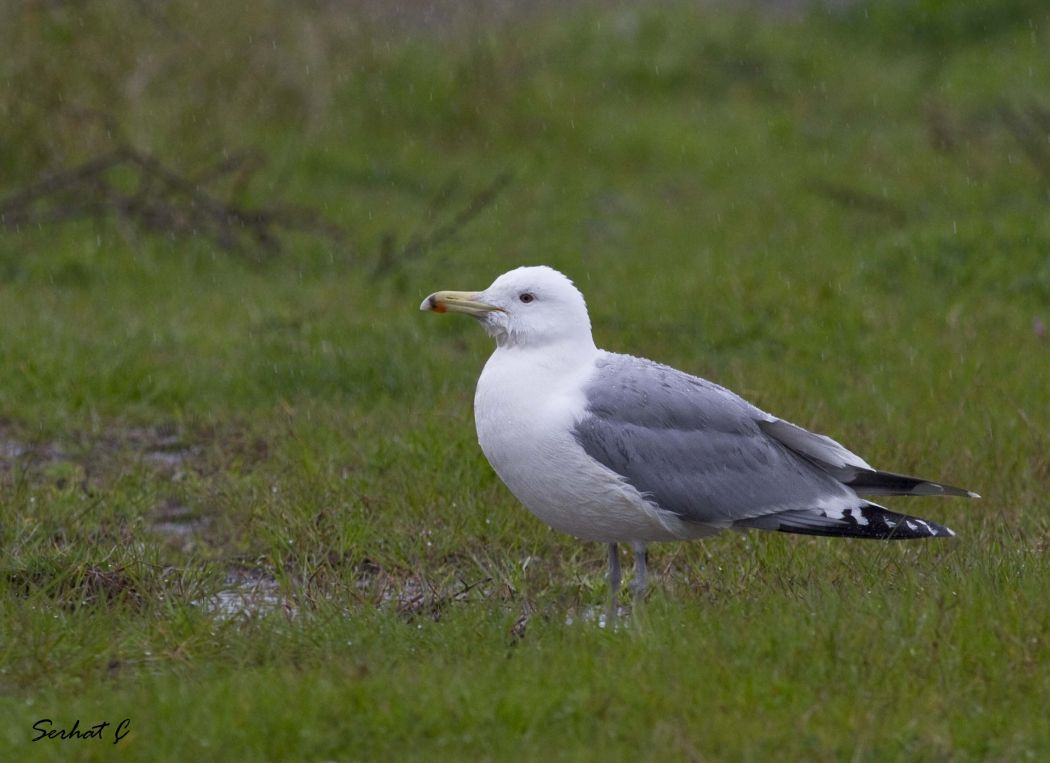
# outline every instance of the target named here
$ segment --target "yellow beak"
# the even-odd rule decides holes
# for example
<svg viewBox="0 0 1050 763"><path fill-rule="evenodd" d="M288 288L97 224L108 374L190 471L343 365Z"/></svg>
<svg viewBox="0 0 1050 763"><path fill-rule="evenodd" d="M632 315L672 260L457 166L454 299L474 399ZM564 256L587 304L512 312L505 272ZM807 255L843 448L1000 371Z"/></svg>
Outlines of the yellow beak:
<svg viewBox="0 0 1050 763"><path fill-rule="evenodd" d="M420 306L420 311L433 311L438 313L451 312L462 313L476 317L495 311L503 311L502 308L479 301L480 293L474 292L446 291L440 291L432 294L423 300Z"/></svg>

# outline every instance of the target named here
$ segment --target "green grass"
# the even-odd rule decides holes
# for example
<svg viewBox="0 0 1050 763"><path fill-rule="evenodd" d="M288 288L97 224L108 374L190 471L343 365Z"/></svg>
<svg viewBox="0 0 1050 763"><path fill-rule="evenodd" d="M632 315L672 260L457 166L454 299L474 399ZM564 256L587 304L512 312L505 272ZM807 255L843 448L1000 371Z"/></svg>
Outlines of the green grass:
<svg viewBox="0 0 1050 763"><path fill-rule="evenodd" d="M529 14L503 22L436 25L275 1L244 15L176 1L149 17L139 4L111 0L0 11L0 139L0 198L46 170L85 160L114 140L83 108L106 112L132 143L187 171L226 150L257 148L267 160L245 201L284 201L316 208L348 231L345 244L299 234L266 262L227 253L204 238L161 237L110 220L0 232L0 745L15 760L542 760L1044 760L1050 753L1050 608L1050 394L1050 160L1042 124L1027 147L1002 115L1010 108L1036 126L1050 86L1050 18L1039 3L895 4L799 17L615 6ZM879 466L975 488L984 500L890 502L955 529L952 542L879 544L752 533L653 548L654 591L617 632L593 622L604 599L604 549L553 533L521 509L483 461L472 430L472 388L490 345L472 322L418 313L419 299L438 288L481 288L510 267L531 262L562 268L586 293L599 346L651 357L720 382L780 416L836 437ZM511 185L454 236L382 269L382 255L438 229L502 172ZM41 717L63 726L132 719L124 741L30 741Z"/></svg>

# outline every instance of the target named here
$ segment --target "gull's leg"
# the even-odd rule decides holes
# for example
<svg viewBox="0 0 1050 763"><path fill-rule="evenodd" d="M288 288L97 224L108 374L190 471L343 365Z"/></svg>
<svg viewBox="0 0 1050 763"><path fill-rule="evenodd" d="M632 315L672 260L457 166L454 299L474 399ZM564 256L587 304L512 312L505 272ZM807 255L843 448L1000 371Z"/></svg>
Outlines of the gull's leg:
<svg viewBox="0 0 1050 763"><path fill-rule="evenodd" d="M632 590L636 601L642 599L646 593L647 585L647 548L644 542L633 542L635 569L632 584Z"/></svg>
<svg viewBox="0 0 1050 763"><path fill-rule="evenodd" d="M609 563L608 578L610 593L610 601L607 616L607 624L611 626L615 623L618 607L618 594L621 582L621 569L618 551L616 542L608 544L608 555Z"/></svg>

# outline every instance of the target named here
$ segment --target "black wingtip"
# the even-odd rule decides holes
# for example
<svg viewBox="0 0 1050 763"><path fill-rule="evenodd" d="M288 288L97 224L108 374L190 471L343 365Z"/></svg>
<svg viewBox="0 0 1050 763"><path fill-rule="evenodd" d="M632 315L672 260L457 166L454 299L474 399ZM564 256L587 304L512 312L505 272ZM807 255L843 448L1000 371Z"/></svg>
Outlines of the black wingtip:
<svg viewBox="0 0 1050 763"><path fill-rule="evenodd" d="M924 496L946 496L979 498L979 494L966 489L900 474L876 470L862 470L845 483L860 495L901 495Z"/></svg>
<svg viewBox="0 0 1050 763"><path fill-rule="evenodd" d="M740 525L791 533L835 537L844 537L879 540L906 540L936 537L952 537L956 535L950 528L931 521L894 512L875 504L866 502L857 506L835 511L820 509L787 511L743 523Z"/></svg>

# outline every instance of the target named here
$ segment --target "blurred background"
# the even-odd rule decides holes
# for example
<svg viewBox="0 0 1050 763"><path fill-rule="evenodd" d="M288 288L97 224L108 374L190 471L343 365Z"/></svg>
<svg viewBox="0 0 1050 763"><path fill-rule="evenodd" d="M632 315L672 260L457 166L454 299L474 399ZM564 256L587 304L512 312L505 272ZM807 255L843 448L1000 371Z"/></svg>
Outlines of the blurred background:
<svg viewBox="0 0 1050 763"><path fill-rule="evenodd" d="M492 345L470 321L418 313L420 299L438 289L479 289L518 264L548 264L566 272L586 294L599 347L650 357L722 383L788 420L833 435L881 467L963 485L986 496L980 506L922 499L906 508L950 526L973 544L877 548L740 535L655 550L658 588L672 600L723 609L709 640L790 627L772 616L802 600L837 612L772 645L881 632L888 642L910 627L918 654L944 643L934 619L903 625L884 573L913 597L912 614L926 611L925 591L963 591L959 661L934 698L887 663L886 717L945 759L960 743L974 755L1018 759L1037 747L1046 683L1021 688L989 670L979 691L956 677L981 674L984 657L1034 682L1047 653L1038 575L1050 543L1050 361L1050 8L1040 0L768 2L397 2L326 0L30 0L0 3L0 514L7 633L0 689L105 698L125 675L170 675L172 683L133 696L179 716L195 703L172 688L188 674L208 686L229 667L322 665L378 692L384 668L368 679L356 667L413 636L382 619L494 618L499 634L519 633L543 611L550 629L603 598L602 550L547 531L512 500L478 452L471 413L474 382ZM864 692L848 682L814 717L839 760L872 728ZM809 754L805 736L765 736L743 705L709 734L743 755ZM286 635L287 613L328 609L332 631ZM444 642L431 642L417 668L446 680ZM801 657L792 687L838 681ZM490 686L462 706L483 715L504 676L492 667ZM1018 733L998 747L982 746L979 730L1007 723ZM960 696L1005 709L974 726ZM233 612L262 617L219 629L213 619ZM383 642L349 658L338 650L376 637ZM911 722L943 713L945 726L935 733ZM712 719L737 700L711 696ZM917 747L872 747L901 760ZM55 618L67 626L62 643L51 641ZM764 677L762 652L745 661ZM433 712L457 702L438 693ZM12 739L30 726L14 715Z"/></svg>
<svg viewBox="0 0 1050 763"><path fill-rule="evenodd" d="M972 319L1026 341L1045 336L1050 286L1046 205L1050 185L1045 8L1040 2L747 3L511 2L434 3L324 2L199 3L188 0L74 0L7 3L0 10L0 276L5 293L1 414L25 422L87 413L155 416L270 403L275 396L358 398L415 391L427 361L392 362L389 350L470 329L421 323L410 309L419 296L439 287L481 287L512 265L544 262L565 270L591 297L595 323L605 344L711 368L739 363L747 355L826 351L783 333L797 330L843 336L859 358L870 326L906 340L917 310L957 333Z"/></svg>

